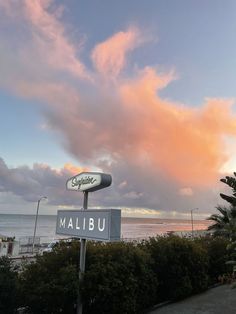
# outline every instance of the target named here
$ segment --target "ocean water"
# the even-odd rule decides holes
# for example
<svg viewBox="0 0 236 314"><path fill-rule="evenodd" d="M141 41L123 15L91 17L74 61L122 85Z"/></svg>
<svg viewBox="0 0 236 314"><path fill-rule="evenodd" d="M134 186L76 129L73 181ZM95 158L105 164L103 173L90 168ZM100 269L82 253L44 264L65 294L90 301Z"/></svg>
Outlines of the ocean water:
<svg viewBox="0 0 236 314"><path fill-rule="evenodd" d="M192 231L191 220L166 219L148 218L130 218L122 217L121 232L122 238L134 239L141 238L149 238L147 237L163 234L169 231ZM15 236L16 240L18 240L23 237L33 236L35 221L35 215L0 214L0 235L9 236ZM47 242L60 236L55 234L56 224L56 216L50 215L39 215L38 218L36 236L41 236L41 242ZM206 230L210 223L208 220L194 220L194 230Z"/></svg>

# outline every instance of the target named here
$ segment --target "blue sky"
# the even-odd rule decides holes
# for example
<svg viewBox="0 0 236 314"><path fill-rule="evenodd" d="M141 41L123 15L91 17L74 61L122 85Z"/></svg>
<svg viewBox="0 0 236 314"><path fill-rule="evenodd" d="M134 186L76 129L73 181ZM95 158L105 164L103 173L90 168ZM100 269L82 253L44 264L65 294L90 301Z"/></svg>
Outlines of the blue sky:
<svg viewBox="0 0 236 314"><path fill-rule="evenodd" d="M69 1L74 9L68 11L69 20L78 25L78 29L87 34L86 47L91 48L99 41L103 41L112 34L125 28L131 24L135 24L146 30L147 34L151 33L155 40L133 52L133 61L142 66L149 64L157 65L164 69L175 67L180 78L169 86L162 94L178 101L182 101L190 105L194 104L199 105L205 97L235 97L235 70L236 63L235 59L236 49L234 30L236 29L236 22L235 15L236 5L235 1L223 2L219 0L181 1L150 1Z"/></svg>
<svg viewBox="0 0 236 314"><path fill-rule="evenodd" d="M176 211L180 217L189 214L189 209L199 207L203 216L213 212L219 200L218 194L225 188L219 182L219 178L234 170L235 160L234 153L236 126L235 110L236 22L236 1L139 1L67 1L41 0L7 1L0 0L0 141L1 145L0 156L2 161L0 169L0 212L34 212L35 201L42 195L48 194L49 201L45 209L45 213L54 213L59 206L77 206L76 197L63 190L66 178L86 169L110 172L115 180L112 188L92 196L91 205L140 209L154 210L155 215L169 217ZM199 180L204 175L205 183Z"/></svg>
<svg viewBox="0 0 236 314"><path fill-rule="evenodd" d="M59 167L63 166L65 162L76 162L72 157L68 156L60 146L60 140L55 134L44 129L44 119L40 107L37 103L32 106L31 102L20 98L3 91L1 93L1 110L4 114L0 115L0 126L2 158L7 161L10 166L13 167L24 165L28 165L32 166L34 162L50 164L55 167Z"/></svg>

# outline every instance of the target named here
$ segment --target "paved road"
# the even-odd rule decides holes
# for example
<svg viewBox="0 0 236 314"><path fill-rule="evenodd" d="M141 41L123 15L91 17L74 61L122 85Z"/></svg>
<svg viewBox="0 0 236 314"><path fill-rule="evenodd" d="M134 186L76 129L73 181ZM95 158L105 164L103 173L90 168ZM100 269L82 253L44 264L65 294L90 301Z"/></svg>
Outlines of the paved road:
<svg viewBox="0 0 236 314"><path fill-rule="evenodd" d="M236 314L236 288L234 289L231 288L231 285L225 285L210 289L206 292L192 297L182 301L164 306L153 311L149 312L149 314L223 314L221 313L230 314Z"/></svg>

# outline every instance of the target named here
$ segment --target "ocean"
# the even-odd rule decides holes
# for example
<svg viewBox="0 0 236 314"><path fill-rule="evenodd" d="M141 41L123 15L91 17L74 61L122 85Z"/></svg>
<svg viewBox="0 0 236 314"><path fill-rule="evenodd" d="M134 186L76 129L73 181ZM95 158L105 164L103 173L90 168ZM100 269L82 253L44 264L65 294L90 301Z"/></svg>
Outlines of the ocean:
<svg viewBox="0 0 236 314"><path fill-rule="evenodd" d="M163 234L169 231L192 231L191 220L145 218L134 218L122 217L121 232L122 238L134 239L147 238L149 237ZM35 220L35 215L2 214L0 214L0 235L15 237L17 241L21 238L26 237L33 236ZM39 215L38 217L36 237L37 236L41 237L41 242L49 242L53 239L61 237L55 234L56 224L56 216L52 215ZM210 223L208 220L194 220L194 230L206 230Z"/></svg>

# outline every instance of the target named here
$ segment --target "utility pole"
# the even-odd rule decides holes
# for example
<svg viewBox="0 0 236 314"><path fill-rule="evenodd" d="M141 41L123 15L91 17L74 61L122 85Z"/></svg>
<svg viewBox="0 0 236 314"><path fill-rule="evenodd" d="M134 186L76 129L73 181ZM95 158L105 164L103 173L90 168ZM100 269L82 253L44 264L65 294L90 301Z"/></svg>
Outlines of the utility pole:
<svg viewBox="0 0 236 314"><path fill-rule="evenodd" d="M195 208L191 209L191 218L192 232L192 239L194 237L194 233L193 224L193 212L194 210L198 210L198 208Z"/></svg>
<svg viewBox="0 0 236 314"><path fill-rule="evenodd" d="M37 224L38 216L40 201L43 199L47 199L47 197L45 196L41 197L37 202L37 207L35 220L34 233L33 237L32 250L32 254L34 253L35 239Z"/></svg>

